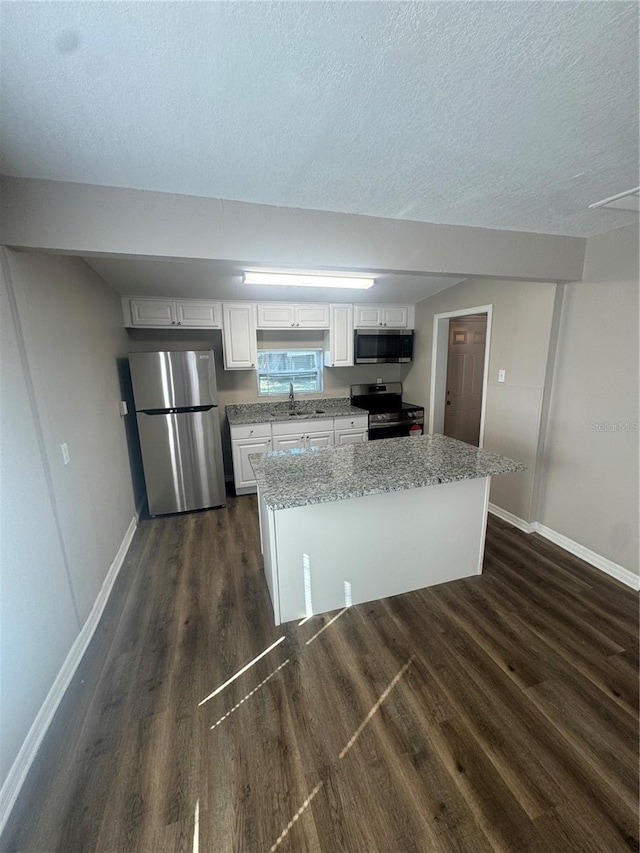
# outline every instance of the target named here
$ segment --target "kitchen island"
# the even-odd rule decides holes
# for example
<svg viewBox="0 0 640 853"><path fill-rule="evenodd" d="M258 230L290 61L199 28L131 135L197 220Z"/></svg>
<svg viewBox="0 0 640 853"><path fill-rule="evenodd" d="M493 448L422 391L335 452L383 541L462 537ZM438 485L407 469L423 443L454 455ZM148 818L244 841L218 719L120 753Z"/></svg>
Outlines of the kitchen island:
<svg viewBox="0 0 640 853"><path fill-rule="evenodd" d="M274 452L250 456L257 480L261 538L265 572L276 624L481 573L482 567L490 477L524 470L524 464L437 434L336 447L316 448L294 452Z"/></svg>

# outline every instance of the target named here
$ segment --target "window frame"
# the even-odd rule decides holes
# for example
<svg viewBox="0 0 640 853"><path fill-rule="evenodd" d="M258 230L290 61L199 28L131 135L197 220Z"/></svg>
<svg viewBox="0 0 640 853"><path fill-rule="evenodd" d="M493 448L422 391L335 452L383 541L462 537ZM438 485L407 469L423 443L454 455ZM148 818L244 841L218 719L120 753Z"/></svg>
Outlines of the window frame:
<svg viewBox="0 0 640 853"><path fill-rule="evenodd" d="M256 373L257 393L260 398L287 396L289 392L289 383L293 382L295 396L321 394L324 387L324 378L323 373L324 369L323 350L317 347L293 348L283 347L268 349L259 349L257 355ZM313 355L315 362L315 366L309 369L296 371L283 369L279 370L271 368L261 369L261 357L275 355L276 353L285 358L289 358L302 355ZM315 376L315 388L296 388L296 373L300 376ZM282 386L275 390L262 390L261 380L268 380L272 377L273 384L277 381L278 377L282 377Z"/></svg>

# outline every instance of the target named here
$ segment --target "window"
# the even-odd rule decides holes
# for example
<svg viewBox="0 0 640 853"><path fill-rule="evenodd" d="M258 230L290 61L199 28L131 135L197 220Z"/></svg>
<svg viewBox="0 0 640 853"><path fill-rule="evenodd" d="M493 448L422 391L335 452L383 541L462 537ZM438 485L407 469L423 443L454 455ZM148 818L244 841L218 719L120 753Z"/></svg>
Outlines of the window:
<svg viewBox="0 0 640 853"><path fill-rule="evenodd" d="M292 350L258 350L258 395L288 395L291 382L296 393L322 392L322 377L323 351L319 349L294 349Z"/></svg>

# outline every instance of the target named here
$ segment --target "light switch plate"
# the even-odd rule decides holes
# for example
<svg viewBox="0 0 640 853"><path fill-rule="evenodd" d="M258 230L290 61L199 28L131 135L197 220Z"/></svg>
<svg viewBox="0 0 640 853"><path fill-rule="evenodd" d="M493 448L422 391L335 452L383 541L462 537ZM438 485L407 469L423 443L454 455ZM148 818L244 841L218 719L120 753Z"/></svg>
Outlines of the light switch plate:
<svg viewBox="0 0 640 853"><path fill-rule="evenodd" d="M70 456L67 443L65 442L60 445L61 450L63 459L64 465L68 465L70 462Z"/></svg>
<svg viewBox="0 0 640 853"><path fill-rule="evenodd" d="M505 382L506 374L506 370L502 369L501 368L498 372L498 381L499 383L503 383Z"/></svg>
<svg viewBox="0 0 640 853"><path fill-rule="evenodd" d="M119 406L120 415L125 417L128 413L128 409L127 402L125 401L120 401Z"/></svg>

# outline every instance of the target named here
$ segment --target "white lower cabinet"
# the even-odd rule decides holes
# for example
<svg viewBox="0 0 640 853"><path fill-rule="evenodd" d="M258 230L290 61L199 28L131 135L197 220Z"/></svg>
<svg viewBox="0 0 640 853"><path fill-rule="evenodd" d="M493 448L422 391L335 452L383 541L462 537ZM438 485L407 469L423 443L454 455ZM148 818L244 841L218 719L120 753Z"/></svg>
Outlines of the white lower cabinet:
<svg viewBox="0 0 640 853"><path fill-rule="evenodd" d="M272 448L271 424L267 423L231 427L231 441L235 492L240 495L256 492L256 483L254 473L248 457L253 453L269 452Z"/></svg>
<svg viewBox="0 0 640 853"><path fill-rule="evenodd" d="M295 433L295 434L275 436L273 438L273 450L283 450L304 449L305 445L304 441L306 437L301 433Z"/></svg>
<svg viewBox="0 0 640 853"><path fill-rule="evenodd" d="M306 435L306 448L319 447L326 447L334 445L334 433L333 429L329 431L313 432Z"/></svg>
<svg viewBox="0 0 640 853"><path fill-rule="evenodd" d="M238 495L256 492L256 483L252 467L248 458L250 454L266 452L273 450L301 450L347 444L367 441L367 415L301 420L294 418L280 422L234 426L230 427L235 490Z"/></svg>
<svg viewBox="0 0 640 853"><path fill-rule="evenodd" d="M307 449L311 447L325 447L333 445L334 429L334 419L316 419L305 421L296 420L293 424L291 421L274 423L272 426L273 444L273 450Z"/></svg>
<svg viewBox="0 0 640 853"><path fill-rule="evenodd" d="M334 444L341 445L366 442L368 439L368 419L366 415L361 416L355 416L337 417L334 421Z"/></svg>
<svg viewBox="0 0 640 853"><path fill-rule="evenodd" d="M343 430L335 432L335 445L340 446L348 444L363 443L368 440L368 434L366 430Z"/></svg>

